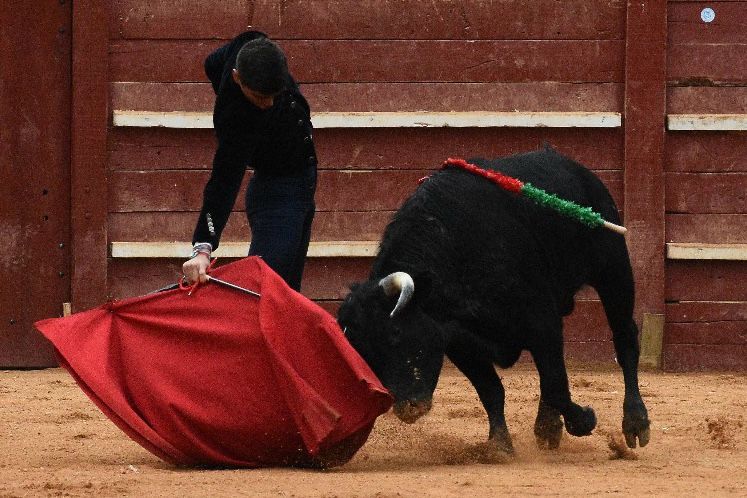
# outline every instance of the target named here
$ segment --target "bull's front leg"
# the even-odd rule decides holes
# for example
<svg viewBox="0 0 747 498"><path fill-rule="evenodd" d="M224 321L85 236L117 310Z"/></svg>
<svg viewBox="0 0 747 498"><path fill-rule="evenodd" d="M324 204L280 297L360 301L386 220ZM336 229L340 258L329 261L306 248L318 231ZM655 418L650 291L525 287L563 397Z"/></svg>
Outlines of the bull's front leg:
<svg viewBox="0 0 747 498"><path fill-rule="evenodd" d="M512 455L514 450L511 438L506 423L504 410L505 406L505 390L492 362L485 355L485 348L473 343L464 336L453 339L447 350L447 355L454 365L464 374L474 387L487 414L489 422L489 441L501 452Z"/></svg>
<svg viewBox="0 0 747 498"><path fill-rule="evenodd" d="M596 415L591 407L582 407L575 403L571 399L567 375L563 357L562 333L559 322L557 330L538 336L539 340L529 348L532 355L539 374L540 382L541 400L559 412L563 417L566 429L569 434L576 436L589 436L596 425Z"/></svg>
<svg viewBox="0 0 747 498"><path fill-rule="evenodd" d="M535 421L534 430L537 446L543 449L557 449L561 440L563 425L560 412L551 406L544 400L540 398L537 416Z"/></svg>

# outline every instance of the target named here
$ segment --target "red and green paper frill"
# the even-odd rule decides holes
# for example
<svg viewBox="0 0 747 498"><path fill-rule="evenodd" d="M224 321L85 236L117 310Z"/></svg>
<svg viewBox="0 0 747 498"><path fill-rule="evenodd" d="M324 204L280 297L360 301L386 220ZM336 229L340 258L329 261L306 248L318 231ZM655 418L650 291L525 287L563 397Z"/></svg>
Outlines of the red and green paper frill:
<svg viewBox="0 0 747 498"><path fill-rule="evenodd" d="M611 224L605 221L600 214L587 207L581 206L571 201L566 200L520 180L503 174L498 171L483 169L462 159L449 158L444 163L444 168L451 167L456 167L485 178L499 186L503 189L524 196L539 205L553 210L566 217L574 219L591 228L606 227Z"/></svg>

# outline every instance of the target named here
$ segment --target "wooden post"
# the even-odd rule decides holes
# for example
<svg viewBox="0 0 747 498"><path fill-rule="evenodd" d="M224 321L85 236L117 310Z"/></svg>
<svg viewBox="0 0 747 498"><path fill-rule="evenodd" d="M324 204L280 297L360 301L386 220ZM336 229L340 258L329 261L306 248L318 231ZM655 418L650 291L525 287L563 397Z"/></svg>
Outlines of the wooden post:
<svg viewBox="0 0 747 498"><path fill-rule="evenodd" d="M641 351L640 354L640 365L649 367L660 368L662 363L663 337L665 319L664 315L644 313L640 344Z"/></svg>
<svg viewBox="0 0 747 498"><path fill-rule="evenodd" d="M91 307L107 300L107 157L106 151L108 112L108 36L107 19L109 3L90 0L76 0L73 5L72 76L73 86L72 91L71 196L72 281L72 302L74 311Z"/></svg>
<svg viewBox="0 0 747 498"><path fill-rule="evenodd" d="M664 156L666 93L667 0L637 0L627 2L627 16L624 112L624 224L629 230L627 240L636 279L636 322L641 324L643 314L664 315L665 294L665 251ZM645 324L658 323L657 320L648 320Z"/></svg>

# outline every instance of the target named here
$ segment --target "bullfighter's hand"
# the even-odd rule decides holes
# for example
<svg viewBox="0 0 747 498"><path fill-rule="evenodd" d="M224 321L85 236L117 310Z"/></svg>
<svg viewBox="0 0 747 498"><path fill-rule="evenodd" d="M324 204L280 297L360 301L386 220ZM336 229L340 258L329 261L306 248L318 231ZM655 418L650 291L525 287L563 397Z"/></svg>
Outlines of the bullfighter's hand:
<svg viewBox="0 0 747 498"><path fill-rule="evenodd" d="M205 253L197 253L194 257L186 261L183 265L183 273L190 285L198 281L201 283L206 283L208 279L206 271L210 264L210 257Z"/></svg>

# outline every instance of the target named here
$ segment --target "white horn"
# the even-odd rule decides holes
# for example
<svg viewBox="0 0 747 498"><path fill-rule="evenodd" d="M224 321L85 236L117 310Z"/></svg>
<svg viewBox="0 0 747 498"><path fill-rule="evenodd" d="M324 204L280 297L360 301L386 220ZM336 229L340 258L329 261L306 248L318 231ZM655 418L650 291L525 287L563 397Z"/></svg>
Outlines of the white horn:
<svg viewBox="0 0 747 498"><path fill-rule="evenodd" d="M414 293L414 282L411 276L405 272L395 272L380 280L379 284L383 289L385 294L390 297L399 294L397 302L394 308L390 314L390 317L393 317L407 305Z"/></svg>

